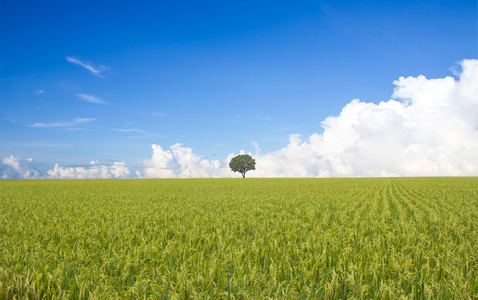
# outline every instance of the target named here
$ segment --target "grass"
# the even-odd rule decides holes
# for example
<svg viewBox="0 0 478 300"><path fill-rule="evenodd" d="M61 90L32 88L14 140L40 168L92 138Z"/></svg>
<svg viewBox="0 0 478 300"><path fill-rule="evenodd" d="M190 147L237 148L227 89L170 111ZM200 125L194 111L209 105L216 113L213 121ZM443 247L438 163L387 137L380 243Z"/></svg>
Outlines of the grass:
<svg viewBox="0 0 478 300"><path fill-rule="evenodd" d="M0 299L314 299L478 299L478 177L449 178L273 179L53 180L0 180Z"/></svg>

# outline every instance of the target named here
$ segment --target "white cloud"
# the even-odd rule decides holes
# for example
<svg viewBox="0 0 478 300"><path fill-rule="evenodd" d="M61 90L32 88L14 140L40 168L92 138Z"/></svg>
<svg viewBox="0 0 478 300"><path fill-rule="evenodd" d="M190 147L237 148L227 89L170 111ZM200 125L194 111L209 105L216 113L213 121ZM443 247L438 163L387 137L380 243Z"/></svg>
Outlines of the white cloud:
<svg viewBox="0 0 478 300"><path fill-rule="evenodd" d="M254 141L251 141L251 143L253 146L255 150L255 154L256 156L260 155L261 151L261 149L258 143Z"/></svg>
<svg viewBox="0 0 478 300"><path fill-rule="evenodd" d="M35 93L36 96L43 94L45 91L40 89L41 90L37 90Z"/></svg>
<svg viewBox="0 0 478 300"><path fill-rule="evenodd" d="M38 148L61 148L70 147L73 145L69 144L61 144L43 143L26 143L28 144L23 144L23 146L37 149Z"/></svg>
<svg viewBox="0 0 478 300"><path fill-rule="evenodd" d="M94 65L89 62L83 62L76 58L70 57L66 57L66 60L71 63L79 65L90 71L92 74L98 77L103 78L103 76L101 76L101 73L108 69L108 67L103 65Z"/></svg>
<svg viewBox="0 0 478 300"><path fill-rule="evenodd" d="M154 144L151 146L153 150L153 154L151 159L143 161L144 168L143 175L137 171L136 173L137 177L152 178L216 178L241 177L230 170L229 165L230 161L236 154L229 154L225 160L225 165L221 165L218 160L208 160L201 156L194 153L191 148L185 147L178 143L171 146L169 150L165 150L159 145ZM242 149L239 154L246 154ZM252 156L251 152L247 154Z"/></svg>
<svg viewBox="0 0 478 300"><path fill-rule="evenodd" d="M135 135L131 135L130 138L138 139L152 137L160 138L164 138L165 136L163 135L152 133L144 130L131 128L126 129L114 128L109 129L117 132L134 134Z"/></svg>
<svg viewBox="0 0 478 300"><path fill-rule="evenodd" d="M254 120L259 121L271 121L272 119L272 117L268 115L258 115L250 116L246 115L236 114L234 117L238 119Z"/></svg>
<svg viewBox="0 0 478 300"><path fill-rule="evenodd" d="M314 133L304 142L298 134L291 135L288 145L280 150L261 155L259 143L253 142L256 153L256 170L247 173L247 177L312 177L377 176L439 176L478 175L478 60L464 60L461 64L462 70L457 79L450 77L435 79L428 79L423 76L405 78L401 77L396 81L393 99L376 104L363 102L356 99L347 104L337 116L331 116L322 121L323 134ZM221 167L218 161L207 161L189 149L177 144L165 151L158 145L153 145L153 159L144 161L144 177L230 177L235 175L226 166ZM230 154L226 160L227 164L235 154Z"/></svg>
<svg viewBox="0 0 478 300"><path fill-rule="evenodd" d="M123 162L115 162L111 165L100 164L95 161L91 161L89 167L61 167L56 163L53 169L48 170L46 176L40 176L39 172L29 167L29 165L32 161L32 159L23 159L10 155L2 159L2 164L4 165L2 179L81 179L90 179L113 178L125 178L129 176L130 172Z"/></svg>
<svg viewBox="0 0 478 300"><path fill-rule="evenodd" d="M36 179L40 178L40 174L37 171L30 168L29 164L32 160L31 158L27 159L23 159L10 155L2 159L2 164L6 166L4 170L2 175L2 179Z"/></svg>
<svg viewBox="0 0 478 300"><path fill-rule="evenodd" d="M130 172L128 168L126 167L124 162L116 162L112 165L99 164L92 160L89 167L61 167L56 163L54 169L48 170L45 178L50 179L76 179L119 178L125 178L129 176Z"/></svg>
<svg viewBox="0 0 478 300"><path fill-rule="evenodd" d="M31 125L28 126L32 127L44 128L61 127L66 127L79 125L95 121L97 119L91 118L76 118L73 120L64 122L44 123L43 122L35 123Z"/></svg>
<svg viewBox="0 0 478 300"><path fill-rule="evenodd" d="M478 175L478 60L463 60L461 64L461 72L455 77L428 79L424 76L400 78L394 82L395 88L392 99L378 103L367 103L356 99L345 105L338 116L330 116L322 122L323 134L315 133L304 140L297 134L291 135L287 146L277 151L261 154L259 143L251 142L255 149L256 170L248 172L246 177L312 177L375 176L439 176ZM153 154L151 158L143 161L144 169L136 172L136 177L180 178L221 177L238 177L228 168L228 163L235 155L230 153L223 166L216 160L208 160L178 143L165 150L160 145L152 144ZM54 169L48 171L46 178L124 178L130 173L122 161L109 166L92 162L91 166L67 168L56 165ZM24 160L10 156L1 161L6 167L2 178L40 178L38 172L29 168L30 159ZM61 123L35 123L32 127L61 127L87 123L95 120L78 118L72 121ZM145 133L136 129L112 129L120 132Z"/></svg>
<svg viewBox="0 0 478 300"><path fill-rule="evenodd" d="M104 104L105 102L101 99L95 96L86 94L75 94L83 100L94 104Z"/></svg>
<svg viewBox="0 0 478 300"><path fill-rule="evenodd" d="M143 163L145 167L143 170L144 177L149 178L196 178L219 177L230 177L232 174L228 168L224 167L216 160L210 161L192 152L192 148L184 147L180 143L170 146L170 150L163 150L161 146L154 144L152 145L153 155L150 160L144 160Z"/></svg>
<svg viewBox="0 0 478 300"><path fill-rule="evenodd" d="M139 129L135 129L131 128L125 129L111 128L111 130L119 132L128 133L142 133L143 131Z"/></svg>
<svg viewBox="0 0 478 300"><path fill-rule="evenodd" d="M421 176L478 175L478 106L478 60L466 60L461 63L462 71L458 78L448 77L436 79L428 79L423 76L405 78L401 76L395 83L394 99L376 104L354 100L344 107L339 116L328 117L322 124L324 130L322 134L313 134L303 143L298 135L291 135L289 145L281 150L256 157L256 171L251 172L251 176L271 177L352 176Z"/></svg>

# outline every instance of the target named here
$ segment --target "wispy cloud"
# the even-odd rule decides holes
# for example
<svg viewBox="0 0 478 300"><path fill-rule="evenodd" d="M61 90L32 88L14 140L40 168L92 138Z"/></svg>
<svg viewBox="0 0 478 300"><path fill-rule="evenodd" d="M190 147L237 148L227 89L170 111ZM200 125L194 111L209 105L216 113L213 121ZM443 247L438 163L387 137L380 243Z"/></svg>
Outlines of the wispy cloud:
<svg viewBox="0 0 478 300"><path fill-rule="evenodd" d="M31 125L28 127L46 128L62 127L66 127L75 126L92 122L96 120L97 119L91 118L74 118L76 119L70 121L64 122L44 123L43 122L35 123Z"/></svg>
<svg viewBox="0 0 478 300"><path fill-rule="evenodd" d="M101 99L97 97L92 95L84 94L78 93L80 94L75 94L83 100L91 103L98 104L105 104L106 102Z"/></svg>
<svg viewBox="0 0 478 300"><path fill-rule="evenodd" d="M166 117L167 115L167 113L161 112L156 112L152 113L153 116L162 117Z"/></svg>
<svg viewBox="0 0 478 300"><path fill-rule="evenodd" d="M254 116L250 116L238 114L237 115L236 113L235 118L240 119L254 120L259 121L271 121L272 119L272 117L268 115L260 116L256 115Z"/></svg>
<svg viewBox="0 0 478 300"><path fill-rule="evenodd" d="M0 117L0 120L4 120L10 123L14 124L18 124L19 122L17 121L15 117L11 116L6 116L4 117Z"/></svg>
<svg viewBox="0 0 478 300"><path fill-rule="evenodd" d="M73 145L71 144L59 144L41 143L30 143L32 144L28 144L24 145L27 146L37 148L63 148L70 147Z"/></svg>
<svg viewBox="0 0 478 300"><path fill-rule="evenodd" d="M285 125L283 126L277 126L269 128L268 130L274 132L286 132L297 131L300 127L296 125Z"/></svg>
<svg viewBox="0 0 478 300"><path fill-rule="evenodd" d="M112 128L110 129L117 132L126 133L131 133L136 134L130 137L138 139L141 138L155 137L159 138L163 138L166 136L162 135L153 133L143 130L131 128L125 129Z"/></svg>
<svg viewBox="0 0 478 300"><path fill-rule="evenodd" d="M126 133L135 132L144 132L143 130L128 128L130 129L125 129L111 128L111 130L119 132L128 132Z"/></svg>
<svg viewBox="0 0 478 300"><path fill-rule="evenodd" d="M101 78L105 78L102 76L101 77L101 73L108 69L108 67L103 65L93 65L92 63L88 62L84 62L79 60L79 59L72 57L66 57L66 60L71 63L76 64L83 67L88 70L94 75Z"/></svg>
<svg viewBox="0 0 478 300"><path fill-rule="evenodd" d="M41 90L37 90L35 93L36 96L43 94L45 91L40 89Z"/></svg>

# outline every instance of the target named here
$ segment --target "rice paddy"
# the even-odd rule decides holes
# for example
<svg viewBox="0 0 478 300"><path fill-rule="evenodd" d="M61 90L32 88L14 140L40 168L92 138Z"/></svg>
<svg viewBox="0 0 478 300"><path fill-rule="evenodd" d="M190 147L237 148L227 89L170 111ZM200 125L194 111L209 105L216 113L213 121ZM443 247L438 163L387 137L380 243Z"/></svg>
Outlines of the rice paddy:
<svg viewBox="0 0 478 300"><path fill-rule="evenodd" d="M351 179L251 179L71 180L0 180L0 299L478 299L478 177L461 178L373 178Z"/></svg>

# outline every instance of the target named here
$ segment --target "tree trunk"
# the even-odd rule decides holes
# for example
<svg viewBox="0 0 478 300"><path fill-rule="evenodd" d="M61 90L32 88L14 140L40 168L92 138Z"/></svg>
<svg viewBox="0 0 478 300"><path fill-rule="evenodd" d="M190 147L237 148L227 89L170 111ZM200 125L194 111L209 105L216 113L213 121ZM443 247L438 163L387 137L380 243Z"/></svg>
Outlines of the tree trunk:
<svg viewBox="0 0 478 300"><path fill-rule="evenodd" d="M242 173L243 178L245 178L245 173L246 172Z"/></svg>

